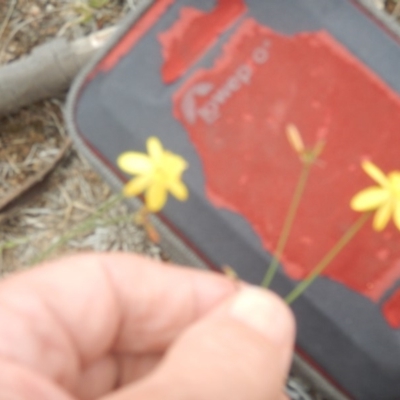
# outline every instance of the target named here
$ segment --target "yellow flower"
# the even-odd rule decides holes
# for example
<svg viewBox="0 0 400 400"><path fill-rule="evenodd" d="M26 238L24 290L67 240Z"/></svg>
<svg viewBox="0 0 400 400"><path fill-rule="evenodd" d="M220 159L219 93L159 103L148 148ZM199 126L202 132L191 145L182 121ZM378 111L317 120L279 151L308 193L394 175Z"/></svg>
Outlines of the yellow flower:
<svg viewBox="0 0 400 400"><path fill-rule="evenodd" d="M374 186L364 189L353 197L351 201L351 208L356 211L370 211L377 210L373 222L373 228L379 232L384 229L392 216L396 226L400 231L400 171L393 171L386 175L375 165L372 162L364 161L361 166L367 174L380 185Z"/></svg>
<svg viewBox="0 0 400 400"><path fill-rule="evenodd" d="M145 191L145 203L149 211L154 212L160 211L164 206L167 200L167 195L168 191L182 202L188 198L188 189L181 180L182 173L187 167L186 161L180 156L165 150L157 137L150 137L147 141L147 145L148 155L143 153L135 152L125 152L118 157L117 162L120 169L125 172L136 176L125 185L123 191L124 195L128 197L136 196Z"/></svg>

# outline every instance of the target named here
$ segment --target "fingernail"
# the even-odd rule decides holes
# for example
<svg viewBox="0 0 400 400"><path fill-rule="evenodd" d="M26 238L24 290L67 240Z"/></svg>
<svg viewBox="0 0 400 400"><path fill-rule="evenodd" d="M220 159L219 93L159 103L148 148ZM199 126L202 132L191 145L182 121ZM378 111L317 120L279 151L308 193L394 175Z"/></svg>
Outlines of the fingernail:
<svg viewBox="0 0 400 400"><path fill-rule="evenodd" d="M288 312L284 309L284 305L279 302L272 294L268 293L264 290L255 288L243 288L238 294L231 307L231 315L253 329L265 336L268 340L274 344L281 344L288 340L290 325L291 321L288 321Z"/></svg>

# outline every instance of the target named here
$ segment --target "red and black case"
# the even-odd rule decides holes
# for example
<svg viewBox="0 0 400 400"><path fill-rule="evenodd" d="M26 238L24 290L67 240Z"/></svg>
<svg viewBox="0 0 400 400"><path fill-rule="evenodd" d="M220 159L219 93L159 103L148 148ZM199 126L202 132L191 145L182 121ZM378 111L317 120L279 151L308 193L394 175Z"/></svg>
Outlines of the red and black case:
<svg viewBox="0 0 400 400"><path fill-rule="evenodd" d="M308 147L323 139L326 147L313 167L281 260L282 264L271 288L283 296L302 280L359 216L349 205L353 195L373 183L360 167L362 160L370 159L386 173L400 168L400 36L394 22L369 10L364 1L336 0L159 0L142 2L139 8L124 24L117 36L76 81L69 97L67 117L70 132L85 154L116 189L128 178L117 169L116 158L126 150L146 152L146 140L151 136L159 137L165 148L184 157L190 165L183 177L190 193L189 201L182 203L171 198L158 216L159 226L170 251L176 259L217 269L224 265L232 266L242 279L257 284L261 282L276 246L301 169L301 163L288 142L285 132L288 124L295 124ZM374 232L369 221L315 283L293 306L298 325L297 347L300 364L324 377L351 398L365 400L394 400L400 398L400 233L391 221L383 232Z"/></svg>

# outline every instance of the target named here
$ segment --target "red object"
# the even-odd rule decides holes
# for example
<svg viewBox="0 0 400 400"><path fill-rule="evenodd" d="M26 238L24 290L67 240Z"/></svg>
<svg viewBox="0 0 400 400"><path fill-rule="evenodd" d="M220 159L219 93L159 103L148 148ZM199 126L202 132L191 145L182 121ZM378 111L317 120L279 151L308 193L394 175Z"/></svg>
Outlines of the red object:
<svg viewBox="0 0 400 400"><path fill-rule="evenodd" d="M213 204L241 214L256 231L268 252L274 252L302 165L285 138L286 124L296 124L309 148L321 137L328 142L319 162L314 166L282 260L287 274L294 279L303 279L359 216L348 207L352 196L364 188L375 184L360 168L361 159L370 159L386 172L400 169L397 153L399 148L400 102L399 96L326 32L304 33L291 37L280 35L248 18L239 28L225 47L224 52L210 70L198 70L175 95L175 115L185 127L203 162L208 197ZM400 277L400 234L392 224L382 233L375 233L368 223L325 271L324 275L377 302ZM164 58L161 74L164 82L172 82L185 73L216 41L219 34L223 33L247 9L243 0L219 0L215 9L208 13L192 8L183 8L179 21L159 37ZM112 69L146 33L175 0L158 0L98 65L91 75ZM383 307L383 313L391 326L400 328L400 296L397 292Z"/></svg>
<svg viewBox="0 0 400 400"><path fill-rule="evenodd" d="M302 167L299 157L291 147L285 135L288 123L297 125L308 148L322 138L326 140L326 148L312 170L283 258L285 276L281 273L274 286L282 295L290 277L302 280L360 216L349 208L350 199L361 190L376 183L360 168L362 159L370 159L386 173L399 169L400 98L383 80L389 78L393 88L398 87L393 68L397 59L392 40L354 8L353 0L341 1L331 14L331 0L306 0L294 8L285 2L212 1L207 3L208 11L186 6L190 1L156 0L137 20L133 14L131 23L103 56L100 66L75 86L67 112L71 132L88 156L113 184L111 170L123 181L125 177L115 164L115 159L127 147L142 149L147 137L161 127L160 136L166 147L177 151L190 162L187 185L194 185L202 171L205 182L204 188L192 188L193 195L185 205L170 204L160 218L184 243L175 250L183 256L195 252L208 264L221 265L227 258L243 278L255 282L267 266L260 260L260 247L249 244L248 230L241 224L234 224L238 214L253 229L268 252L274 252ZM382 233L373 232L371 219L329 267L307 298L299 301L293 309L300 321L297 339L298 350L308 365L355 398L394 399L400 393L397 331L400 327L400 258L399 233L391 223ZM325 26L333 36L325 32L304 32L291 36L273 31L267 24L300 33L305 26ZM244 2L249 7L235 17L231 10ZM200 20L204 25L198 35L190 34ZM230 210L233 215L215 212L216 207ZM204 189L209 200L195 196ZM321 288L325 288L327 300L321 301ZM162 84L179 77L172 87ZM315 6L329 12L315 14ZM374 55L373 48L379 47L380 58ZM371 71L372 66L379 71L379 76ZM343 46L332 37L340 37Z"/></svg>
<svg viewBox="0 0 400 400"><path fill-rule="evenodd" d="M400 328L400 289L397 289L390 299L386 301L383 307L383 311L386 318L390 326L394 328Z"/></svg>
<svg viewBox="0 0 400 400"><path fill-rule="evenodd" d="M400 99L395 93L328 34L323 32L301 34L291 37L280 35L248 18L237 31L225 47L222 55L210 70L197 70L174 96L175 114L187 131L203 163L207 194L213 205L241 214L257 233L268 251L274 251L301 169L301 164L298 157L288 143L285 133L287 124L295 124L301 132L307 146L312 147L320 137L326 139L326 147L317 164L313 167L283 258L283 264L288 275L295 279L303 279L359 216L349 205L351 199L358 191L375 184L361 169L360 164L363 159L370 159L386 172L400 168L399 156ZM379 300L400 276L400 234L392 224L382 233L376 233L368 222L352 241L328 267L324 275L375 301ZM190 46L185 41L186 35L182 31L182 46ZM400 306L399 300L392 300Z"/></svg>
<svg viewBox="0 0 400 400"><path fill-rule="evenodd" d="M165 60L162 70L162 76L165 83L171 83L177 79L186 72L188 68L194 64L204 53L210 47L217 41L219 35L224 31L247 9L244 0L218 0L217 6L211 12L206 13L194 8L187 7L181 9L181 20L177 22L174 26L158 37L163 46L163 55Z"/></svg>

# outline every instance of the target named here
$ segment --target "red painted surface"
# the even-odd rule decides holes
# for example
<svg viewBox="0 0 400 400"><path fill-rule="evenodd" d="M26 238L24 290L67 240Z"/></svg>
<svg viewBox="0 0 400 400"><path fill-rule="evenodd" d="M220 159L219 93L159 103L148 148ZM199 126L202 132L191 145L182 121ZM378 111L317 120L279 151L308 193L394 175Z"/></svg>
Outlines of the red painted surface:
<svg viewBox="0 0 400 400"><path fill-rule="evenodd" d="M383 311L386 318L390 325L394 328L400 328L400 314L399 310L400 304L400 289L397 289L393 296L387 301L386 302L383 307Z"/></svg>
<svg viewBox="0 0 400 400"><path fill-rule="evenodd" d="M148 31L154 24L176 0L156 0L154 4L141 16L134 26L134 28L129 30L125 35L118 43L118 45L112 48L105 58L98 63L95 69L91 74L94 75L101 71L109 71L118 63L120 59L126 55L131 49Z"/></svg>
<svg viewBox="0 0 400 400"><path fill-rule="evenodd" d="M356 192L375 183L361 170L360 161L369 158L386 172L400 168L400 99L391 89L325 32L299 34L292 37L280 35L252 20L246 20L230 40L216 64L209 70L198 70L174 96L175 115L185 127L202 160L206 182L207 195L214 205L241 214L251 225L268 251L273 252L301 170L299 159L287 142L285 128L288 123L293 123L299 128L307 145L311 146L321 137L326 139L326 148L312 171L283 258L286 273L294 279L303 279L360 215L349 208L350 200ZM374 301L378 301L400 276L400 234L392 223L381 233L374 232L368 222L351 243L332 263L325 272L325 276L343 284ZM392 299L391 311L400 319L400 297Z"/></svg>
<svg viewBox="0 0 400 400"><path fill-rule="evenodd" d="M206 13L194 8L185 7L181 9L180 20L176 23L167 31L158 36L163 48L164 64L162 68L162 77L165 83L170 83L182 76L187 70L191 66L203 55L203 53L215 43L219 35L224 31L247 9L244 0L218 0L216 7L210 12Z"/></svg>

